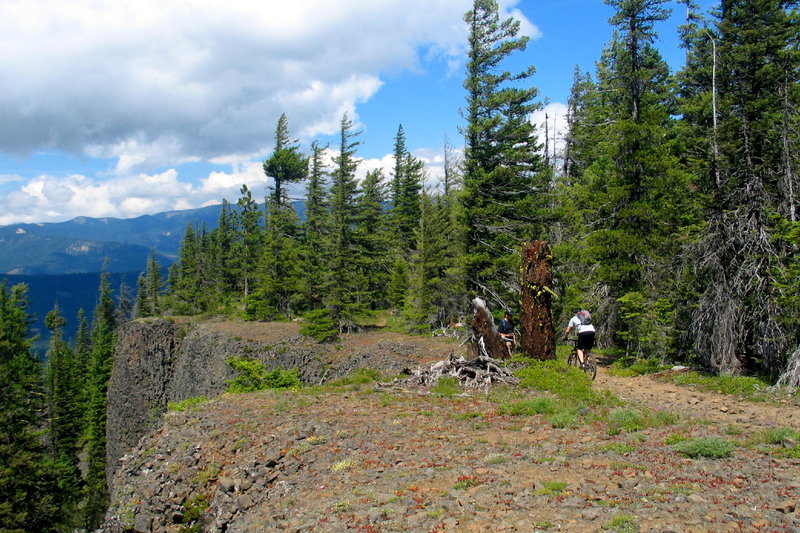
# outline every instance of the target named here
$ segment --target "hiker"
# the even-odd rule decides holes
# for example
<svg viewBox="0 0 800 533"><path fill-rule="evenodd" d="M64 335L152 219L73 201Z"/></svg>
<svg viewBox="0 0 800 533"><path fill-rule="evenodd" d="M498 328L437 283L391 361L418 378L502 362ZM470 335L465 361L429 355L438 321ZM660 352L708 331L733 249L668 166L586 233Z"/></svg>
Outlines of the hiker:
<svg viewBox="0 0 800 533"><path fill-rule="evenodd" d="M513 355L513 350L516 343L516 338L514 330L513 317L512 311L507 309L504 314L504 316L498 327L498 334L502 337L505 342L506 347L508 351L509 357Z"/></svg>
<svg viewBox="0 0 800 533"><path fill-rule="evenodd" d="M585 358L584 354L592 349L594 345L595 335L595 329L592 323L591 314L586 310L576 308L568 324L563 337L564 342L568 339L570 333L574 328L577 334L576 350L581 367L585 365Z"/></svg>

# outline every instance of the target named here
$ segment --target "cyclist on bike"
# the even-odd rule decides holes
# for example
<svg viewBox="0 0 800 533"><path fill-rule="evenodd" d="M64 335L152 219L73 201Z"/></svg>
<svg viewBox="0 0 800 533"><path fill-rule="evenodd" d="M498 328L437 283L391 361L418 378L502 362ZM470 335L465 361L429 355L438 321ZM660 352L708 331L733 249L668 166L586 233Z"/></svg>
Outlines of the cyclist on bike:
<svg viewBox="0 0 800 533"><path fill-rule="evenodd" d="M504 314L504 318L500 322L498 329L498 334L502 337L505 342L506 347L510 357L513 353L513 350L516 343L516 339L514 331L513 317L513 313L511 310L507 309Z"/></svg>
<svg viewBox="0 0 800 533"><path fill-rule="evenodd" d="M592 323L591 315L588 311L576 308L572 317L569 322L562 339L567 340L571 331L575 329L577 334L576 349L577 355L582 368L585 364L585 353L587 353L594 347L595 333L595 329Z"/></svg>

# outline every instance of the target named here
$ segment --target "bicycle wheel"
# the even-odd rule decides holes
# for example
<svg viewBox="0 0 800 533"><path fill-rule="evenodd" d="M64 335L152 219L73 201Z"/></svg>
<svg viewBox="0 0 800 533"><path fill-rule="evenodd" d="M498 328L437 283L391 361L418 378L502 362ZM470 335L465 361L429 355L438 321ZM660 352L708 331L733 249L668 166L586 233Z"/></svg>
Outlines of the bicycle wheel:
<svg viewBox="0 0 800 533"><path fill-rule="evenodd" d="M597 370L597 366L593 355L587 352L585 359L585 365L584 370L590 377L592 381L596 378Z"/></svg>
<svg viewBox="0 0 800 533"><path fill-rule="evenodd" d="M569 354L567 362L568 366L573 366L577 367L578 366L577 355L574 351Z"/></svg>

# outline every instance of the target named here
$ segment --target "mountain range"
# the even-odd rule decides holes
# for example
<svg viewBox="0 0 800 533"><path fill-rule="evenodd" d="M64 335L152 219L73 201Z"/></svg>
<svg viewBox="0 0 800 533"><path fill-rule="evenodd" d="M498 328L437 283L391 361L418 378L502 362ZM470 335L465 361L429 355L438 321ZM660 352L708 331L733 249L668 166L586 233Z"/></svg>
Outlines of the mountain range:
<svg viewBox="0 0 800 533"><path fill-rule="evenodd" d="M82 308L90 321L97 298L100 274L104 270L111 273L110 284L116 295L124 282L134 298L139 273L145 269L149 255L154 252L162 267L166 268L178 258L182 238L188 224L209 230L217 226L221 204L197 209L167 212L128 219L80 217L61 223L15 224L0 227L0 281L5 280L8 287L21 283L28 285L29 310L34 319L31 329L35 336L34 349L43 354L47 347L49 333L43 324L46 315L56 304L67 321L65 337L73 340L77 329L77 311Z"/></svg>
<svg viewBox="0 0 800 533"><path fill-rule="evenodd" d="M202 208L182 211L173 211L129 219L78 217L69 221L57 223L19 224L0 226L0 272L9 275L53 275L100 272L108 260L107 270L111 272L131 272L144 270L149 253L155 252L161 264L167 266L177 258L181 240L188 224L211 229L217 225L221 204Z"/></svg>

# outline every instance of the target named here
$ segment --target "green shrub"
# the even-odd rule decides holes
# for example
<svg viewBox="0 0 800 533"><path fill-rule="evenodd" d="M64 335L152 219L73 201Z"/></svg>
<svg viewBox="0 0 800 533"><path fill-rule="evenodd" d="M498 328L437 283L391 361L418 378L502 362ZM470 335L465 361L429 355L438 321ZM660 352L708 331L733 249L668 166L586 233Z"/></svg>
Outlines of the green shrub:
<svg viewBox="0 0 800 533"><path fill-rule="evenodd" d="M764 444L781 445L783 444L785 439L789 438L795 440L800 439L800 433L790 428L782 427L778 427L774 428L771 428L756 435L756 441Z"/></svg>
<svg viewBox="0 0 800 533"><path fill-rule="evenodd" d="M194 397L188 398L180 402L168 402L167 407L168 411L182 412L188 410L193 411L198 406L208 401L208 398L205 396L198 396Z"/></svg>
<svg viewBox="0 0 800 533"><path fill-rule="evenodd" d="M600 451L606 451L616 453L622 455L633 452L637 449L634 446L628 443L616 442L612 442L604 445L600 447Z"/></svg>
<svg viewBox="0 0 800 533"><path fill-rule="evenodd" d="M329 311L323 308L312 311L304 315L305 323L300 329L300 333L314 339L318 342L332 342L338 338L338 332L335 322Z"/></svg>
<svg viewBox="0 0 800 533"><path fill-rule="evenodd" d="M231 356L226 359L226 363L239 373L237 377L228 381L226 392L235 393L253 392L270 389L281 389L297 387L301 385L297 369L285 370L280 367L268 372L261 361L250 360Z"/></svg>
<svg viewBox="0 0 800 533"><path fill-rule="evenodd" d="M729 457L732 453L735 447L733 443L724 439L720 439L709 437L701 437L684 440L676 443L672 445L673 450L681 454L694 458L702 457L705 458L722 458Z"/></svg>

